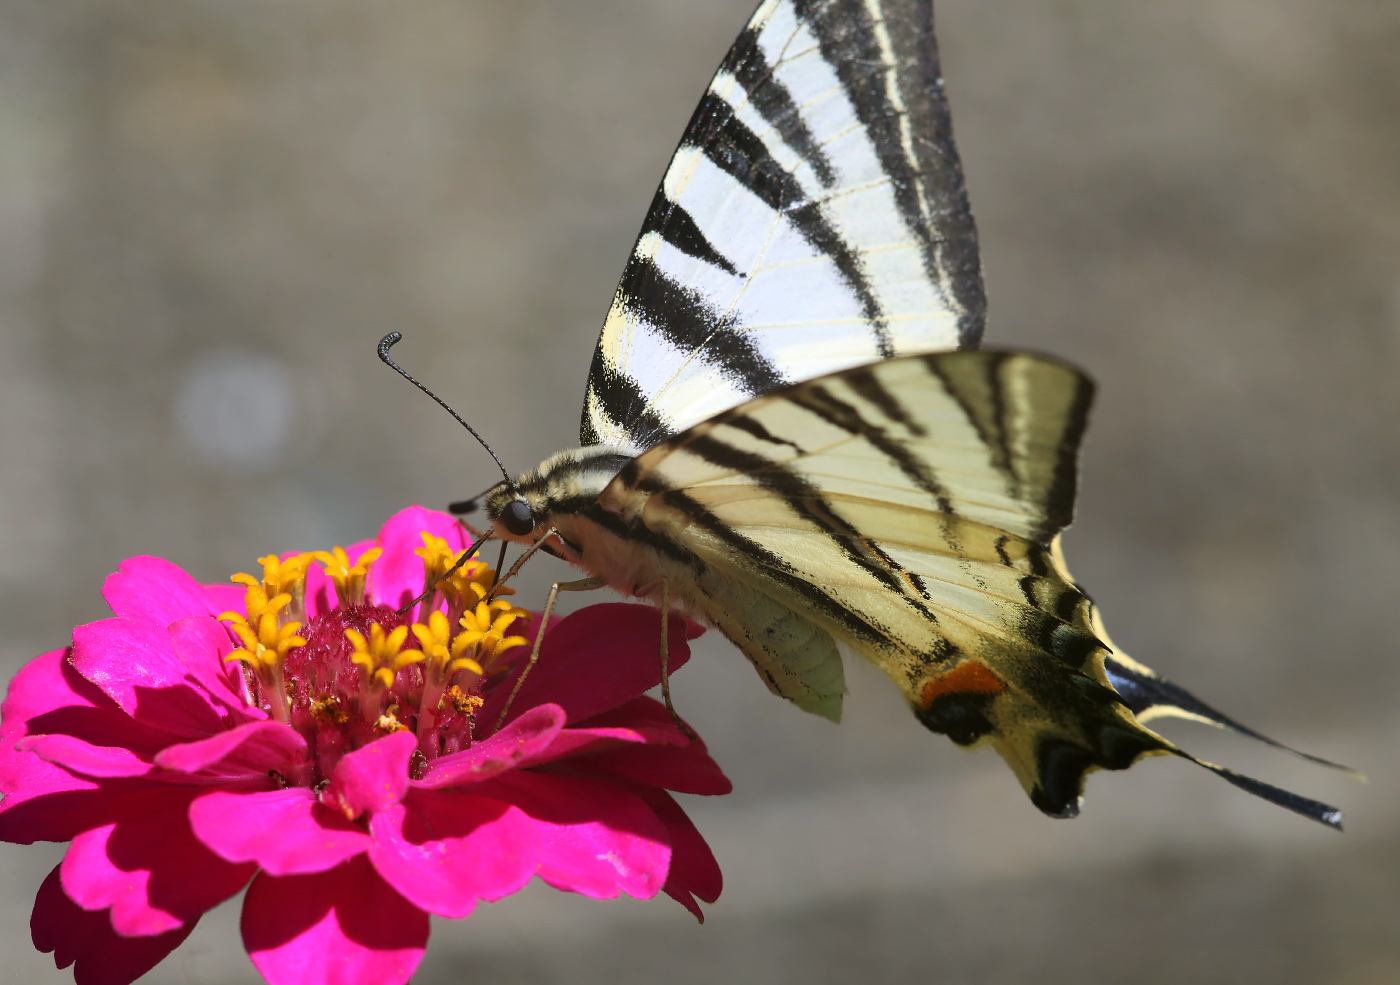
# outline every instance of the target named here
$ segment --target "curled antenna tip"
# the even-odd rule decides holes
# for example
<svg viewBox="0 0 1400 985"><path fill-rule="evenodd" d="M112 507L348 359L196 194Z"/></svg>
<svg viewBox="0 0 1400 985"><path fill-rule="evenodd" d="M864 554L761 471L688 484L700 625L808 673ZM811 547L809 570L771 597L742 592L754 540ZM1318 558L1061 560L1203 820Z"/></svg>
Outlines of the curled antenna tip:
<svg viewBox="0 0 1400 985"><path fill-rule="evenodd" d="M402 339L402 335L397 331L391 331L382 338L378 345L378 351L379 357L387 363L389 349L396 344Z"/></svg>
<svg viewBox="0 0 1400 985"><path fill-rule="evenodd" d="M390 348L402 339L401 333L392 330L380 340L377 349L379 357L382 361L419 389L430 397L442 407L477 440L494 460L508 485L512 480L500 459L473 427L469 424L447 404L427 387L417 380L394 362L388 354Z"/></svg>

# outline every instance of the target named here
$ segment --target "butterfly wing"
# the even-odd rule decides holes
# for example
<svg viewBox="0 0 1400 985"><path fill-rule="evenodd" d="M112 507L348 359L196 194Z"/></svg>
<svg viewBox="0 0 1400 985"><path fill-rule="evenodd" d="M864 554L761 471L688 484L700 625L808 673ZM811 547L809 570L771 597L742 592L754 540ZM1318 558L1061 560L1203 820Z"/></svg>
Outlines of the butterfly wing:
<svg viewBox="0 0 1400 985"><path fill-rule="evenodd" d="M591 364L581 425L582 445L605 444L637 451L770 389L880 358L978 345L982 330L984 303L976 235L950 125L933 30L931 0L768 0L760 5L711 82L660 185L619 285Z"/></svg>
<svg viewBox="0 0 1400 985"><path fill-rule="evenodd" d="M702 562L690 597L748 654L773 689L820 713L839 708L839 673L833 673L834 643L844 643L878 665L899 685L920 722L965 746L989 741L1004 757L1038 807L1058 817L1076 813L1086 773L1095 769L1124 769L1145 756L1170 754L1188 757L1250 791L1327 823L1338 822L1335 810L1191 757L1143 725L1134 711L1166 713L1174 708L1234 728L1227 720L1112 649L1090 601L1069 576L1060 553L1059 532L1072 520L1078 451L1093 387L1079 371L1050 358L1018 353L948 352L888 360L774 391L698 425L634 459L604 491L600 505L691 551ZM1139 694L1122 695L1113 684L1137 673ZM759 632L744 624L752 612L766 613ZM788 622L777 620L763 605L787 611Z"/></svg>

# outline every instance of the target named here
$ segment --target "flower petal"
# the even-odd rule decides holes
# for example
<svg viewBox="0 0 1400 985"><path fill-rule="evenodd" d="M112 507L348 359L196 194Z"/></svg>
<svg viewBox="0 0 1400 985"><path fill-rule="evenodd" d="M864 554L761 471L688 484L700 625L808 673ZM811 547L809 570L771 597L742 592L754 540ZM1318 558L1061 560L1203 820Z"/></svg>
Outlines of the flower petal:
<svg viewBox="0 0 1400 985"><path fill-rule="evenodd" d="M24 738L15 744L16 751L31 752L48 762L61 766L74 773L84 776L102 778L142 776L152 771L152 764L129 749L120 747L96 746L68 735L50 734Z"/></svg>
<svg viewBox="0 0 1400 985"><path fill-rule="evenodd" d="M73 964L76 985L128 985L153 968L188 936L195 926L194 922L161 935L133 937L119 935L113 928L107 912L86 910L76 904L62 890L59 867L54 867L37 894L31 918L31 935L35 948L42 953L53 952L56 967L61 969Z"/></svg>
<svg viewBox="0 0 1400 985"><path fill-rule="evenodd" d="M408 788L409 760L417 744L414 734L408 731L400 731L377 740L341 758L323 795L323 800L334 808L344 810L348 817L357 817L368 811L383 810L401 801Z"/></svg>
<svg viewBox="0 0 1400 985"><path fill-rule="evenodd" d="M64 733L104 746L123 746L151 755L169 741L169 734L163 731L153 731L135 722L93 683L83 678L71 664L67 649L45 653L26 664L11 682L8 694L0 711L0 748L9 749L7 740L27 734Z"/></svg>
<svg viewBox="0 0 1400 985"><path fill-rule="evenodd" d="M440 917L461 918L471 914L478 899L495 900L520 890L534 874L540 855L540 839L534 823L523 812L504 802L468 794L440 791L412 790L407 801L374 815L369 825L373 840L368 857L383 878L413 904Z"/></svg>
<svg viewBox="0 0 1400 985"><path fill-rule="evenodd" d="M269 771L288 772L292 764L303 762L307 755L307 744L302 735L290 727L278 722L264 720L246 723L204 739L169 746L154 757L155 764L163 768L184 773L195 773L215 767L224 775L245 773L266 775Z"/></svg>
<svg viewBox="0 0 1400 985"><path fill-rule="evenodd" d="M127 936L151 936L178 929L241 889L256 869L252 865L233 865L218 857L195 837L188 820L189 805L197 790L180 789L140 792L123 799L116 821L77 835L60 865L63 889L72 900L88 910L111 908L111 923L116 932Z"/></svg>
<svg viewBox="0 0 1400 985"><path fill-rule="evenodd" d="M205 598L208 611L216 616L228 611L234 611L246 617L246 587L239 584L221 583L219 584L202 584L201 588Z"/></svg>
<svg viewBox="0 0 1400 985"><path fill-rule="evenodd" d="M263 710L249 707L243 696L238 663L224 660L234 647L225 625L213 617L201 616L177 621L168 627L175 653L188 672L189 677L199 684L225 719L234 722L265 718Z"/></svg>
<svg viewBox="0 0 1400 985"><path fill-rule="evenodd" d="M433 760L425 774L413 785L429 788L441 788L468 782L476 782L518 767L524 761L547 750L565 727L565 713L558 705L546 704L529 709L499 732L475 743L468 749Z"/></svg>
<svg viewBox="0 0 1400 985"><path fill-rule="evenodd" d="M623 603L601 603L577 611L551 626L545 637L538 663L512 705L509 720L535 705L551 701L565 707L570 724L586 720L636 696L660 683L659 649L661 618L658 610L649 606ZM669 671L673 673L688 661L690 653L687 641L704 631L696 624L676 616L669 618ZM492 727L509 694L516 675L511 675L493 690L476 719Z"/></svg>
<svg viewBox="0 0 1400 985"><path fill-rule="evenodd" d="M164 626L114 617L75 628L71 661L80 674L106 692L130 717L147 726L190 738L204 737L224 727L221 711L192 679L183 661L176 654L170 634Z"/></svg>
<svg viewBox="0 0 1400 985"><path fill-rule="evenodd" d="M229 862L255 862L274 876L324 872L369 848L370 836L360 827L324 805L307 788L294 787L253 793L213 792L194 800L189 811L192 829L201 842Z"/></svg>
<svg viewBox="0 0 1400 985"><path fill-rule="evenodd" d="M638 782L685 793L705 795L722 795L732 791L732 783L708 754L703 741L690 741L682 735L661 703L643 695L618 708L589 720L590 732L596 724L630 728L655 739L644 746L632 745L601 749L586 760L587 768L601 770Z"/></svg>
<svg viewBox="0 0 1400 985"><path fill-rule="evenodd" d="M428 916L389 887L365 858L356 858L322 874L274 877L262 872L254 879L245 898L242 919L243 939L252 961L270 985L404 985L419 965L430 932Z"/></svg>
<svg viewBox="0 0 1400 985"><path fill-rule="evenodd" d="M666 829L649 806L636 795L612 783L562 775L515 771L483 783L481 792L514 804L535 820L541 839L540 878L557 888L596 898L613 898L622 893L639 898L650 898L660 891L665 882L671 854Z"/></svg>
<svg viewBox="0 0 1400 985"><path fill-rule="evenodd" d="M192 616L215 615L222 610L211 610L203 586L177 565L164 559L151 556L138 556L124 560L104 582L103 596L116 616L150 623L163 628L178 620Z"/></svg>
<svg viewBox="0 0 1400 985"><path fill-rule="evenodd" d="M420 533L424 531L445 539L451 551L459 551L471 545L463 526L448 514L415 505L398 512L383 525L376 542L384 552L371 569L370 594L372 601L398 609L424 590L424 571L422 559L414 552L423 546Z"/></svg>
<svg viewBox="0 0 1400 985"><path fill-rule="evenodd" d="M64 841L101 822L107 804L131 790L129 781L108 781L101 784L78 776L29 752L15 748L27 733L67 733L100 745L125 745L150 753L169 737L155 739L150 731L136 724L93 684L81 677L66 659L67 651L51 651L29 662L12 681L3 705L0 744L0 840L27 844L36 841Z"/></svg>
<svg viewBox="0 0 1400 985"><path fill-rule="evenodd" d="M638 787L633 791L646 801L666 828L672 852L670 867L663 890L693 913L700 922L705 922L698 900L713 904L721 894L723 882L721 870L708 845L690 819L672 797L664 791L649 787Z"/></svg>

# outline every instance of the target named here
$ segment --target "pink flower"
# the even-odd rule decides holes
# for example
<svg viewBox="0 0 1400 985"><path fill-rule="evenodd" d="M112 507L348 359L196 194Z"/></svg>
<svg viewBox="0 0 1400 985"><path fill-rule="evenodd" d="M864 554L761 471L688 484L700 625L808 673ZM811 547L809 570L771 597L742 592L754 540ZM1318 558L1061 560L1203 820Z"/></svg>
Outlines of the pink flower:
<svg viewBox="0 0 1400 985"><path fill-rule="evenodd" d="M23 669L9 686L0 732L0 838L11 842L72 841L65 857L39 890L32 918L33 941L82 985L124 985L149 970L185 938L203 913L248 885L241 925L251 960L271 983L404 983L413 974L427 943L430 914L465 918L480 900L499 900L537 876L554 887L596 898L669 894L695 913L719 896L720 874L708 847L668 791L720 795L731 787L699 741L690 741L645 690L658 683L660 615L644 605L595 604L550 626L537 664L512 702L508 700L534 632L516 636L528 614L489 594L496 573L475 561L441 581L466 539L450 517L414 506L390 519L376 540L324 555L263 558L264 578L238 577L243 587L202 586L173 564L150 556L128 559L103 587L115 617L75 628L71 647L42 654ZM685 663L694 625L673 617L669 624L671 667ZM441 586L410 623L395 613L430 581Z"/></svg>

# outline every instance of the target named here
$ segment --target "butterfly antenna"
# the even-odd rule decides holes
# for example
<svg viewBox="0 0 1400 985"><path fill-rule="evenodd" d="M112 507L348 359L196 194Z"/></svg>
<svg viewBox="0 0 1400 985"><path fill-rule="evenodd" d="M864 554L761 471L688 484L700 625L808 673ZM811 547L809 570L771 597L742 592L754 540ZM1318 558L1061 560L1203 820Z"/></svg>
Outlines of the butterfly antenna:
<svg viewBox="0 0 1400 985"><path fill-rule="evenodd" d="M440 405L480 443L491 456L501 470L503 477L508 485L513 485L510 475L497 455L479 434L443 400L399 366L389 357L389 349L403 338L400 332L392 331L382 338L378 345L378 355L381 360Z"/></svg>

